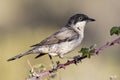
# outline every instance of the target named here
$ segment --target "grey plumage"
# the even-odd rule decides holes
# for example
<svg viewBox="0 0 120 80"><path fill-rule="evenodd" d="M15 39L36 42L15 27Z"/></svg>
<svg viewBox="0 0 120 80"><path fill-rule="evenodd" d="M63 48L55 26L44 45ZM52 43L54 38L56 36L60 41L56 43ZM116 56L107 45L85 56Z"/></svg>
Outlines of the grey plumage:
<svg viewBox="0 0 120 80"><path fill-rule="evenodd" d="M40 48L47 46L45 47L51 46L55 44L59 44L65 41L70 41L76 38L78 38L79 35L73 30L69 28L64 28L66 27L63 28L49 37L45 39L39 43L31 46L32 47L34 48L30 50L23 53L17 55L7 60L7 61L11 61L22 57L22 56L27 55L33 53L39 53L39 55L34 58L37 58L44 55L48 53L46 50L44 53L44 50L41 50L41 53L38 49L38 48L42 47Z"/></svg>
<svg viewBox="0 0 120 80"><path fill-rule="evenodd" d="M90 18L87 16L83 14L77 14L73 16L69 19L69 20L66 26L61 29L55 33L53 34L49 37L45 39L39 43L31 46L32 48L32 49L27 51L27 52L22 53L7 60L9 61L16 60L14 59L20 58L25 55L31 54L38 53L39 55L35 57L37 58L46 54L48 54L52 56L59 56L61 58L65 57L63 55L70 52L75 49L78 45L80 45L81 42L84 36L84 30L85 24L89 21L94 21L94 19Z"/></svg>
<svg viewBox="0 0 120 80"><path fill-rule="evenodd" d="M23 53L17 55L13 57L8 59L7 61L11 61L22 57L31 53L32 53L32 50L28 50L30 51L27 51Z"/></svg>
<svg viewBox="0 0 120 80"><path fill-rule="evenodd" d="M79 36L76 31L71 28L68 28L64 27L49 37L45 39L39 43L31 46L32 47L40 46L44 45L48 45L60 43L65 41L69 41L73 39L78 37Z"/></svg>

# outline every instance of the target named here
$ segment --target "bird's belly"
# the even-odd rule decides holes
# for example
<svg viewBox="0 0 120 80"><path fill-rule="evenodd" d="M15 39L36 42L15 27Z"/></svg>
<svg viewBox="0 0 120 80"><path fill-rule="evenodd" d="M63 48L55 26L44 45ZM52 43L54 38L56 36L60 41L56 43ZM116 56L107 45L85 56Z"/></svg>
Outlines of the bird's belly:
<svg viewBox="0 0 120 80"><path fill-rule="evenodd" d="M64 42L57 44L50 45L44 46L43 46L40 48L39 49L40 52L43 53L47 53L53 56L56 56L60 54L65 54L70 52L76 48L78 46L79 46L82 40L83 39L79 39L75 40Z"/></svg>
<svg viewBox="0 0 120 80"><path fill-rule="evenodd" d="M78 46L80 45L81 41L82 40L72 40L74 41L66 42L59 44L59 53L61 53L65 54L72 51L73 50Z"/></svg>

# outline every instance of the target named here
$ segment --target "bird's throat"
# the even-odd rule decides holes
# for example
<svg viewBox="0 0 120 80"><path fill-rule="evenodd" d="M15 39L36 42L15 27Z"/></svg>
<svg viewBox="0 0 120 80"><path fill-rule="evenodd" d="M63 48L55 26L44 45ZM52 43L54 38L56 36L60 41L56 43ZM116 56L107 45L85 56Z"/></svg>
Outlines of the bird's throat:
<svg viewBox="0 0 120 80"><path fill-rule="evenodd" d="M84 20L83 22L79 22L74 25L73 27L76 31L77 32L80 34L83 34L84 32L84 30L86 23Z"/></svg>

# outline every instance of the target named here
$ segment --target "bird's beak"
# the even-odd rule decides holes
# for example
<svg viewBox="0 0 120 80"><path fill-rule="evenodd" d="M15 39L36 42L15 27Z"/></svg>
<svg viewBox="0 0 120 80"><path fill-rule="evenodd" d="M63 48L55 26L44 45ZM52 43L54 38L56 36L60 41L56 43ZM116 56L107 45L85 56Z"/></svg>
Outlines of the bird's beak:
<svg viewBox="0 0 120 80"><path fill-rule="evenodd" d="M92 18L88 18L87 21L90 22L94 21L96 20Z"/></svg>

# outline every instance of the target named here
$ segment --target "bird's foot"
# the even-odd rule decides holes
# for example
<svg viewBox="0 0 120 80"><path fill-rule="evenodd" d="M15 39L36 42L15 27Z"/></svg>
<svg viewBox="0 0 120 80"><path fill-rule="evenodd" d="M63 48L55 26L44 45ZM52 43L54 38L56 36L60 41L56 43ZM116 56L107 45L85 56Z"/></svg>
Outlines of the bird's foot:
<svg viewBox="0 0 120 80"><path fill-rule="evenodd" d="M65 65L63 64L59 64L59 68L61 68L65 69Z"/></svg>
<svg viewBox="0 0 120 80"><path fill-rule="evenodd" d="M56 70L56 66L54 65L52 65L52 70Z"/></svg>
<svg viewBox="0 0 120 80"><path fill-rule="evenodd" d="M64 64L60 64L60 61L55 62L57 63L57 68L64 68L65 70L65 65Z"/></svg>
<svg viewBox="0 0 120 80"><path fill-rule="evenodd" d="M79 63L80 62L79 57L80 59L80 55L75 56L73 57L75 65L76 63L76 66L78 62Z"/></svg>

